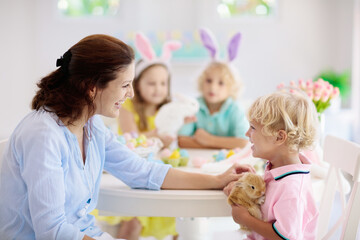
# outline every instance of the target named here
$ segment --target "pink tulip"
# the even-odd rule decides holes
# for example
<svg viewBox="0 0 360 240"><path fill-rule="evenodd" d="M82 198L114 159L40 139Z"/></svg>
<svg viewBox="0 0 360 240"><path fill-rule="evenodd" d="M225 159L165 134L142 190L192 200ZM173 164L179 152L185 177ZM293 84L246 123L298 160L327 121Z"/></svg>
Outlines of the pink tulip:
<svg viewBox="0 0 360 240"><path fill-rule="evenodd" d="M324 84L325 81L321 78L320 78L316 81L319 82L320 84Z"/></svg>
<svg viewBox="0 0 360 240"><path fill-rule="evenodd" d="M326 93L328 94L330 98L332 98L331 94L333 91L333 87L331 84L329 85L325 88Z"/></svg>
<svg viewBox="0 0 360 240"><path fill-rule="evenodd" d="M299 79L298 81L299 85L299 88L304 90L306 88L305 81L303 79Z"/></svg>
<svg viewBox="0 0 360 240"><path fill-rule="evenodd" d="M314 93L314 97L313 100L315 101L319 101L321 97L321 95L317 93Z"/></svg>
<svg viewBox="0 0 360 240"><path fill-rule="evenodd" d="M310 99L313 99L314 97L313 91L307 91L307 94Z"/></svg>
<svg viewBox="0 0 360 240"><path fill-rule="evenodd" d="M285 87L285 84L283 83L281 83L277 85L277 89L279 90Z"/></svg>
<svg viewBox="0 0 360 240"><path fill-rule="evenodd" d="M295 81L290 81L290 86L292 87L296 87L296 85Z"/></svg>
<svg viewBox="0 0 360 240"><path fill-rule="evenodd" d="M322 102L324 102L328 101L330 94L328 92L324 91L322 94L321 99Z"/></svg>
<svg viewBox="0 0 360 240"><path fill-rule="evenodd" d="M314 86L313 81L312 83L312 79L311 81L310 79L306 81L306 88L307 92L308 90L312 90Z"/></svg>
<svg viewBox="0 0 360 240"><path fill-rule="evenodd" d="M320 95L321 95L324 87L322 83L322 82L317 81L317 82L314 83L314 92Z"/></svg>
<svg viewBox="0 0 360 240"><path fill-rule="evenodd" d="M333 88L333 90L331 94L331 98L337 98L339 96L340 92L339 88L338 87L334 87L336 88Z"/></svg>

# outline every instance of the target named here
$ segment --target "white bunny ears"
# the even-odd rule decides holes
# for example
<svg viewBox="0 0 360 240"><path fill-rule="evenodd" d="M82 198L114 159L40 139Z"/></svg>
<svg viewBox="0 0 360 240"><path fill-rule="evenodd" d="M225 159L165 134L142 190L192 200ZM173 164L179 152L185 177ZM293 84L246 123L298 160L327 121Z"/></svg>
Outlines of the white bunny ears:
<svg viewBox="0 0 360 240"><path fill-rule="evenodd" d="M210 30L205 28L201 28L199 31L201 40L204 46L208 51L209 52L212 59L213 60L217 60L219 51L218 46L216 39ZM237 56L241 38L241 32L237 32L231 39L228 44L228 58L228 62L232 62Z"/></svg>
<svg viewBox="0 0 360 240"><path fill-rule="evenodd" d="M136 67L135 72L135 77L139 76L146 68L152 65L157 64L161 64L166 66L167 67L172 56L171 52L176 50L180 48L183 44L180 42L175 40L167 41L163 44L161 57L157 57L155 52L149 40L144 34L140 33L136 33L135 38L135 46L140 55L143 61L139 62Z"/></svg>

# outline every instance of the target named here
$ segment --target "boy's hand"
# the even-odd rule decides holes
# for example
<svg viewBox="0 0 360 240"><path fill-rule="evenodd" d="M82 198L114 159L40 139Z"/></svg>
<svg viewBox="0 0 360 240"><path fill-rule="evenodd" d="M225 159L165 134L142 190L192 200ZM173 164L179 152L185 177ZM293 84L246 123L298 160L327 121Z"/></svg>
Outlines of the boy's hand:
<svg viewBox="0 0 360 240"><path fill-rule="evenodd" d="M197 129L193 136L195 140L201 144L201 145L208 146L209 144L209 140L211 140L212 136L212 135L203 129Z"/></svg>
<svg viewBox="0 0 360 240"><path fill-rule="evenodd" d="M231 206L232 208L232 212L233 220L237 223L241 225L247 225L247 221L251 216L247 209L244 207L240 205L235 205L235 204Z"/></svg>

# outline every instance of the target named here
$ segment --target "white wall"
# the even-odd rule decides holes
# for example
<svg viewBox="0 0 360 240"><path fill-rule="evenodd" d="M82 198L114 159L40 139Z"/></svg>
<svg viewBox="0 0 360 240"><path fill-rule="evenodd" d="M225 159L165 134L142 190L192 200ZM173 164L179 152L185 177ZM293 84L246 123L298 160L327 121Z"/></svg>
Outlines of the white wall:
<svg viewBox="0 0 360 240"><path fill-rule="evenodd" d="M35 47L34 47L36 33L33 29L35 25L34 18L34 7L30 2L25 0L17 1L1 1L0 2L0 92L0 139L7 137L15 127L24 114L28 112L31 99L34 93L36 78L38 78L38 73L34 71L35 64L38 60Z"/></svg>
<svg viewBox="0 0 360 240"><path fill-rule="evenodd" d="M209 27L218 36L223 36L236 31L242 31L243 39L236 65L246 86L243 98L250 99L275 90L277 83L312 77L325 68L332 67L338 70L351 69L351 55L353 0L279 0L279 15L272 20L242 20L232 21L219 19L213 7L217 0L151 0L120 0L121 10L116 17L101 19L64 19L56 10L56 0L20 0L6 1L0 0L0 27L1 31L0 46L0 107L1 111L0 124L0 138L7 137L25 114L30 111L29 104L36 88L35 83L43 76L55 69L55 60L85 35L96 33L114 34L128 31L165 31L169 30L194 31L201 27ZM174 62L172 90L185 92L193 95L197 95L195 79L205 62Z"/></svg>

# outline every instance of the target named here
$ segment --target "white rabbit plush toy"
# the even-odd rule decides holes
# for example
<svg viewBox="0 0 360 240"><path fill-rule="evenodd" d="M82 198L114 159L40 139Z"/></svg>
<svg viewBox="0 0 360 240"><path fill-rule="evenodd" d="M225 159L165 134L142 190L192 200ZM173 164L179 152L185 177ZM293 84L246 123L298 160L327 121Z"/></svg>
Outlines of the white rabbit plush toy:
<svg viewBox="0 0 360 240"><path fill-rule="evenodd" d="M176 137L177 133L184 123L184 119L189 116L193 116L197 113L199 109L199 105L198 101L194 98L181 94L177 93L174 100L162 106L159 110L156 116L155 120L155 124L159 135L166 135Z"/></svg>

